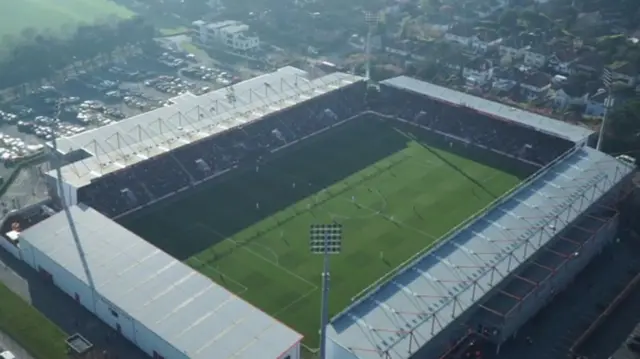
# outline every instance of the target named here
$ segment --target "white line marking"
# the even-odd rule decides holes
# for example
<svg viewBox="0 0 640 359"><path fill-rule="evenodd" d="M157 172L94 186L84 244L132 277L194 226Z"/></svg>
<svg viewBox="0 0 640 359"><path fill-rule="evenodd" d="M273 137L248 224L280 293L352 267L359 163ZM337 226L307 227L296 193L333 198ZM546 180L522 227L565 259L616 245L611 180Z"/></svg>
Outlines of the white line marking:
<svg viewBox="0 0 640 359"><path fill-rule="evenodd" d="M319 287L316 287L305 293L284 307L275 312L272 316L277 318L279 316L284 313L290 308L297 304L318 291Z"/></svg>
<svg viewBox="0 0 640 359"><path fill-rule="evenodd" d="M312 282L304 278L290 270L277 263L275 263L267 258L245 246L242 246L241 248L266 262L280 269L286 273L299 280L307 284L313 288L318 288L318 286ZM229 240L222 235L213 229L206 225L200 222L197 222L196 225L224 240Z"/></svg>

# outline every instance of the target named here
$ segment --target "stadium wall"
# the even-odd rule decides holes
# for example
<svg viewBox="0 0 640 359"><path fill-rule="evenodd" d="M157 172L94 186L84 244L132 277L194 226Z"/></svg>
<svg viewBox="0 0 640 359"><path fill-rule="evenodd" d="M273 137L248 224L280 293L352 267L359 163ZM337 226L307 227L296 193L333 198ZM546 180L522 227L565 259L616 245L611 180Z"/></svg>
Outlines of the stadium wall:
<svg viewBox="0 0 640 359"><path fill-rule="evenodd" d="M46 280L54 284L88 310L94 313L95 309L95 300L93 291L63 267L56 263L47 256L34 247L27 241L22 240L20 243L20 248L22 252L24 261L33 268Z"/></svg>
<svg viewBox="0 0 640 359"><path fill-rule="evenodd" d="M160 355L165 359L189 359L186 355L165 341L134 318L126 314L126 312L110 302L63 267L34 247L28 241L22 240L20 246L24 261L33 268L46 280L54 284L64 292L123 336L145 352L151 357L156 358Z"/></svg>
<svg viewBox="0 0 640 359"><path fill-rule="evenodd" d="M20 251L18 246L17 246L8 239L6 238L0 238L0 247L1 247L9 253L15 257L19 259L22 259L22 252Z"/></svg>
<svg viewBox="0 0 640 359"><path fill-rule="evenodd" d="M45 175L47 186L50 190L53 190L56 195L62 201L68 206L72 206L78 203L78 190L72 185L64 181L60 185L59 179L54 176L55 171L51 171Z"/></svg>
<svg viewBox="0 0 640 359"><path fill-rule="evenodd" d="M546 281L529 296L523 299L518 308L510 315L505 318L505 323L500 334L495 340L500 343L505 341L515 334L519 328L534 316L553 299L555 295L565 289L575 277L579 273L589 264L594 257L602 251L605 246L612 242L616 235L618 227L618 218L614 217L598 231L588 243L588 245L583 247L577 255L569 260L550 278Z"/></svg>

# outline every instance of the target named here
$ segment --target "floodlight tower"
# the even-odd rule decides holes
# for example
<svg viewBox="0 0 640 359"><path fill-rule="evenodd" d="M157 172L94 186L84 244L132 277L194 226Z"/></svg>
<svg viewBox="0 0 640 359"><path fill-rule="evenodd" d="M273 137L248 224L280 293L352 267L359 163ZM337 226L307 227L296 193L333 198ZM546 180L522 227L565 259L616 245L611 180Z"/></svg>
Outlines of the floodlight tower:
<svg viewBox="0 0 640 359"><path fill-rule="evenodd" d="M609 85L606 90L607 92L607 96L604 102L604 112L600 130L599 131L597 142L596 149L600 151L602 150L602 144L604 139L604 135L608 122L609 115L614 104L614 99L612 95L611 86Z"/></svg>
<svg viewBox="0 0 640 359"><path fill-rule="evenodd" d="M320 359L326 359L326 330L329 320L328 301L329 297L330 271L329 267L330 261L330 256L341 253L342 239L342 224L333 223L331 224L315 224L310 226L310 250L312 254L323 255L322 286L322 290L320 330Z"/></svg>
<svg viewBox="0 0 640 359"><path fill-rule="evenodd" d="M371 56L371 40L372 36L378 25L380 21L380 17L379 13L365 12L365 22L368 26L368 30L366 39L365 44L365 76L369 84L371 84L370 68Z"/></svg>
<svg viewBox="0 0 640 359"><path fill-rule="evenodd" d="M57 140L57 135L51 127L50 132L52 136L52 141L53 152L50 158L55 169L57 180L57 189L59 200L68 222L70 231L76 245L79 255L88 283L92 292L95 294L95 287L92 275L87 262L85 253L80 242L79 235L66 199L63 183L63 177L61 168L63 164L63 159L61 155L58 151ZM62 110L62 104L59 100L56 104L56 113L55 118L58 119ZM94 304L94 311L95 309L95 302Z"/></svg>

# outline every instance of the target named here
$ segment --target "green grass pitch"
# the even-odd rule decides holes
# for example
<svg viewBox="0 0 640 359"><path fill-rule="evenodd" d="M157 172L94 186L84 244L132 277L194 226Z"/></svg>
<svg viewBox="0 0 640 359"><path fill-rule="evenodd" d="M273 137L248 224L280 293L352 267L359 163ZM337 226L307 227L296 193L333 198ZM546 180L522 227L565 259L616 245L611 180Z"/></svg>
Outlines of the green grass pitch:
<svg viewBox="0 0 640 359"><path fill-rule="evenodd" d="M0 2L0 44L7 46L11 44L4 43L10 36L15 41L21 41L21 32L28 28L32 28L40 33L67 35L79 24L84 23L90 24L96 21L107 20L110 16L121 18L133 16L132 12L110 0L24 0L15 1L5 0Z"/></svg>
<svg viewBox="0 0 640 359"><path fill-rule="evenodd" d="M198 193L125 220L123 224L146 239L305 335L305 345L317 348L320 302L321 258L310 254L308 240L309 224L338 222L344 225L343 252L332 259L330 311L333 315L346 307L353 296L401 263L433 243L450 229L520 182L518 178L442 150L432 148L421 142L422 129L394 121L365 118L359 118L275 154L257 168L253 166L223 175Z"/></svg>

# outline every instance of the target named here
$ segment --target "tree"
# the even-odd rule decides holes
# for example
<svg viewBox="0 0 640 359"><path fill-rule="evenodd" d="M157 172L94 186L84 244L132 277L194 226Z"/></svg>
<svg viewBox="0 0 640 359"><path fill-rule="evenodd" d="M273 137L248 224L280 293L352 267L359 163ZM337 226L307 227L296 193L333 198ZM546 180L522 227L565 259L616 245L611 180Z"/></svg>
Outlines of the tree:
<svg viewBox="0 0 640 359"><path fill-rule="evenodd" d="M511 8L509 8L504 11L503 11L498 19L498 23L501 27L509 29L513 29L512 30L516 28L518 23L518 13L515 9Z"/></svg>
<svg viewBox="0 0 640 359"><path fill-rule="evenodd" d="M115 18L108 18L103 22L93 25L79 25L72 34L64 39L55 37L46 33L39 34L32 28L24 29L18 39L7 36L3 36L4 45L13 46L6 52L10 55L0 59L0 88L5 88L26 85L30 83L36 84L43 79L51 78L55 75L79 64L88 65L97 60L104 59L109 59L116 50L130 46L143 47L153 43L155 29L140 17L116 21Z"/></svg>

